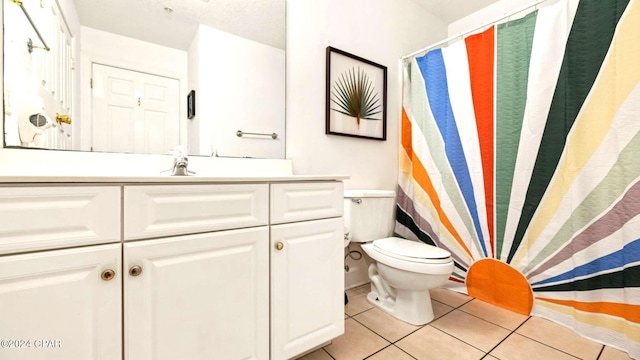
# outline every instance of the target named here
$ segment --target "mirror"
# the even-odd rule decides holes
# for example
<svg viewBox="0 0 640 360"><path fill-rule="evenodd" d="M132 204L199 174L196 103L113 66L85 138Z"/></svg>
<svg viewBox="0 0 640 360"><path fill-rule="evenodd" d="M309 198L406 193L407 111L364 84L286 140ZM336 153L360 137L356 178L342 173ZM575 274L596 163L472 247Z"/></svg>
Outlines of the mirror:
<svg viewBox="0 0 640 360"><path fill-rule="evenodd" d="M285 98L285 0L108 0L3 0L4 42L4 146L88 151L165 154L178 144L187 146L191 155L273 158L284 158Z"/></svg>

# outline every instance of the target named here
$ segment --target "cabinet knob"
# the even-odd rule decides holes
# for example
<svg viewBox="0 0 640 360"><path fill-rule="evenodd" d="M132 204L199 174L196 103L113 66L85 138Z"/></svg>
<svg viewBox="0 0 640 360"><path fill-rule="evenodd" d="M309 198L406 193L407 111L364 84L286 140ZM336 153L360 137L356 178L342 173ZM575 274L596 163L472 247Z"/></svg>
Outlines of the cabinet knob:
<svg viewBox="0 0 640 360"><path fill-rule="evenodd" d="M276 243L276 246L275 246L277 250L282 250L284 248L284 244L281 242Z"/></svg>
<svg viewBox="0 0 640 360"><path fill-rule="evenodd" d="M113 279L115 276L115 271L111 269L106 269L108 270L104 270L101 274L101 279L105 281L109 281Z"/></svg>
<svg viewBox="0 0 640 360"><path fill-rule="evenodd" d="M142 273L142 269L140 266L136 265L134 266L133 266L129 269L129 273L130 275L136 277L134 276L138 276Z"/></svg>

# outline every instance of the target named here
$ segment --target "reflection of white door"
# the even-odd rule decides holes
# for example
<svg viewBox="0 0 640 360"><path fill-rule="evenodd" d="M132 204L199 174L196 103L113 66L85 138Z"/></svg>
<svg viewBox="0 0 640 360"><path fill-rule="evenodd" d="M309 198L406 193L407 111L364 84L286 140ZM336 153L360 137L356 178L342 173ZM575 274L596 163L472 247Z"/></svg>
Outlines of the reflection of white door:
<svg viewBox="0 0 640 360"><path fill-rule="evenodd" d="M165 154L179 143L179 80L107 66L93 63L92 68L93 87L92 92L92 150L97 151Z"/></svg>

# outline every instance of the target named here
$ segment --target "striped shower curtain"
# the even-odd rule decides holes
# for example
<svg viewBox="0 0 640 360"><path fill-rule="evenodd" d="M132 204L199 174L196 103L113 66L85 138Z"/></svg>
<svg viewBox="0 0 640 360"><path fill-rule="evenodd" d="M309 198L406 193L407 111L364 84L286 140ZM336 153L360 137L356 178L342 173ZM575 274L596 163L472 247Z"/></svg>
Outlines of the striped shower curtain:
<svg viewBox="0 0 640 360"><path fill-rule="evenodd" d="M398 186L396 234L450 250L456 266L450 281L471 295L513 311L541 316L565 325L587 337L627 351L634 358L640 358L640 0L560 0L518 19L510 20L405 62L400 167Z"/></svg>

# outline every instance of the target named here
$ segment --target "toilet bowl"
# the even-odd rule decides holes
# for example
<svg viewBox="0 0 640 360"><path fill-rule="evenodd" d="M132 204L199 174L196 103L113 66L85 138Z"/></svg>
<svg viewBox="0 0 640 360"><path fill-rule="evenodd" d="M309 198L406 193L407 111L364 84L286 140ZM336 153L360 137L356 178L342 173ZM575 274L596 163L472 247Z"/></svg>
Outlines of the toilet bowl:
<svg viewBox="0 0 640 360"><path fill-rule="evenodd" d="M368 301L395 317L399 319L414 325L423 325L433 320L434 316L429 290L443 285L452 273L454 265L449 253L437 247L413 241L391 237L377 240L362 245L363 250L376 262L370 264L368 271L371 282L371 291L367 296Z"/></svg>
<svg viewBox="0 0 640 360"><path fill-rule="evenodd" d="M434 317L429 290L444 284L452 273L454 264L448 251L417 241L391 237L394 222L393 211L395 204L395 193L390 191L362 191L346 190L345 195L345 225L351 229L351 242L360 244L363 250L371 259L368 268L368 275L371 282L371 291L367 296L368 301L382 310L399 319L414 325L422 325L431 321Z"/></svg>

